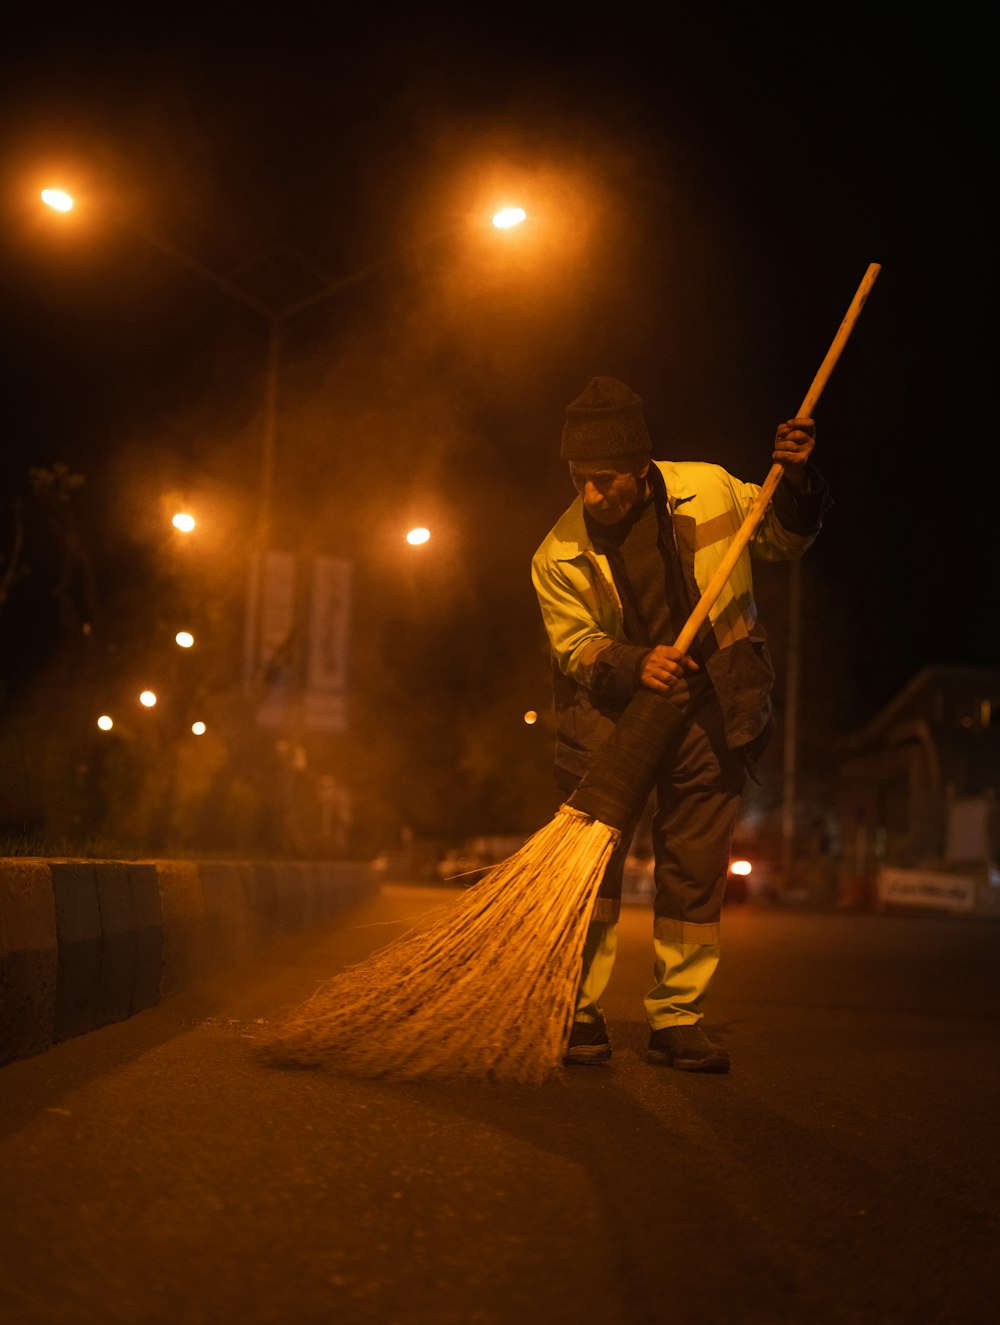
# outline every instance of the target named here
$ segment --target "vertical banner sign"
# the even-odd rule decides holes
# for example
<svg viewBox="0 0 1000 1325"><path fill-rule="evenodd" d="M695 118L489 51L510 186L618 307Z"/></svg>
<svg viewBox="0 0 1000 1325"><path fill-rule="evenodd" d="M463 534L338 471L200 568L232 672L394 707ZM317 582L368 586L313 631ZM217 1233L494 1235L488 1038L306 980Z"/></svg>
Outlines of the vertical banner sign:
<svg viewBox="0 0 1000 1325"><path fill-rule="evenodd" d="M348 560L326 556L317 556L312 560L306 640L302 720L305 730L326 731L344 731L347 727L347 695L352 563Z"/></svg>
<svg viewBox="0 0 1000 1325"><path fill-rule="evenodd" d="M250 599L245 661L247 689L258 697L257 722L263 726L281 729L289 723L297 689L296 666L296 556L291 552L269 551L251 568Z"/></svg>

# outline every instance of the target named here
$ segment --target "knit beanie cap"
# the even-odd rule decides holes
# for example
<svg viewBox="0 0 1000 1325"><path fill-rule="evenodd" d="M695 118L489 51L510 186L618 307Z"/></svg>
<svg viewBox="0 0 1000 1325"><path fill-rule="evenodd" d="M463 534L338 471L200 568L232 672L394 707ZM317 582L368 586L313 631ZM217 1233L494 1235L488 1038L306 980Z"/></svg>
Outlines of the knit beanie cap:
<svg viewBox="0 0 1000 1325"><path fill-rule="evenodd" d="M567 407L561 442L560 457L568 461L596 460L651 452L652 448L644 417L641 398L622 382L612 377L594 377L583 392Z"/></svg>

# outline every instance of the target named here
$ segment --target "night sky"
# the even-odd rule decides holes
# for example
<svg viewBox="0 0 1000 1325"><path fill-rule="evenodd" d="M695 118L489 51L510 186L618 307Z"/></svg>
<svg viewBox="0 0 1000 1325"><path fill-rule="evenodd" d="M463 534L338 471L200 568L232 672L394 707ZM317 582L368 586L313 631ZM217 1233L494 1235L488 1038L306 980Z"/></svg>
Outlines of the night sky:
<svg viewBox="0 0 1000 1325"><path fill-rule="evenodd" d="M154 539L165 491L187 494L214 514L218 565L243 565L257 497L266 322L141 236L151 231L217 273L236 272L269 305L284 306L316 288L315 268L338 279L392 256L385 268L288 322L282 360L274 539L361 558L374 573L392 574L395 530L418 518L440 531L438 573L457 595L447 630L496 631L498 667L514 640L536 648L537 612L527 572L531 553L572 495L557 446L565 405L597 373L621 377L643 396L656 456L716 460L744 479L764 480L775 423L795 413L870 262L883 270L818 410L818 460L837 503L803 573L817 639L803 684L819 694L848 677L841 725L864 724L926 664L999 664L992 402L986 397L993 258L985 211L993 154L986 127L987 46L973 26L949 28L955 14L837 6L795 14L740 5L531 6L367 5L364 18L293 3L258 19L244 6L156 9L45 6L7 29L0 67L4 379L3 531L30 467L64 463L87 477L75 506L103 577L128 576L143 539ZM34 574L17 585L0 620L5 681L13 691L44 664L52 633ZM81 199L71 218L42 212L37 190L56 181ZM523 204L530 220L505 237L482 224L503 201Z"/></svg>

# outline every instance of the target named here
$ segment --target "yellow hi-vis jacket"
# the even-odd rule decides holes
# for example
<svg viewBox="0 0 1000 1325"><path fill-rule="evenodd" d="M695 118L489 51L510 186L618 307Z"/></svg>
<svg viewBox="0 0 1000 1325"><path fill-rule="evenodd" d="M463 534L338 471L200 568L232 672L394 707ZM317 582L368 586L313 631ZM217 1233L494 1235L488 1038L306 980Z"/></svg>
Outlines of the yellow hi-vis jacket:
<svg viewBox="0 0 1000 1325"><path fill-rule="evenodd" d="M588 534L582 501L577 497L553 527L532 557L531 574L551 648L557 728L556 764L581 775L593 750L606 738L637 685L638 668L650 645L627 640L622 605L607 557L596 550ZM723 709L727 740L733 748L754 742L769 729L774 672L754 598L750 559L793 560L801 556L814 540L830 501L825 481L810 465L808 486L800 492L780 482L754 534L737 562L700 631L693 650L702 662ZM674 538L689 606L692 610L717 569L760 491L760 485L743 482L711 462L654 462L649 469L663 536Z"/></svg>

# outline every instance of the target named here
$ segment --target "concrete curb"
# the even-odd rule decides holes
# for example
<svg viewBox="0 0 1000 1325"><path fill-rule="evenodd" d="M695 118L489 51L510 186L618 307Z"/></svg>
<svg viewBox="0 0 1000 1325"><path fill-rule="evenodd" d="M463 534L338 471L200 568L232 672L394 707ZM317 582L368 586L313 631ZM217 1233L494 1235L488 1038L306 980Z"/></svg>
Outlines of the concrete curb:
<svg viewBox="0 0 1000 1325"><path fill-rule="evenodd" d="M352 862L222 862L166 861L136 862L10 858L0 860L0 1064L42 1053L56 1043L130 1016L225 969L284 935L303 933L379 889L379 878L372 865Z"/></svg>

